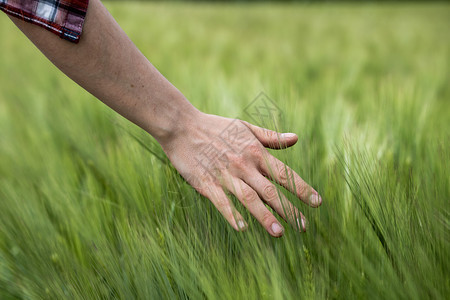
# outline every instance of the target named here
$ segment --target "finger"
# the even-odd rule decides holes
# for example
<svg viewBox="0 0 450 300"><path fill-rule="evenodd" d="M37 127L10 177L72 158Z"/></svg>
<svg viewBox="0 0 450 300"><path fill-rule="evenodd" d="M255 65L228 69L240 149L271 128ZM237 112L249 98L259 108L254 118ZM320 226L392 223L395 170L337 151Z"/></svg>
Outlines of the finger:
<svg viewBox="0 0 450 300"><path fill-rule="evenodd" d="M260 142L266 147L274 149L282 149L287 148L295 144L298 140L297 134L291 133L280 133L260 127L256 126L245 121L240 121L245 125L246 125Z"/></svg>
<svg viewBox="0 0 450 300"><path fill-rule="evenodd" d="M283 235L284 230L282 226L271 212L267 208L261 200L258 195L253 189L240 179L236 178L233 178L225 183L228 190L233 193L250 212L266 230L270 234L275 237L279 237Z"/></svg>
<svg viewBox="0 0 450 300"><path fill-rule="evenodd" d="M209 199L234 229L238 231L242 231L246 230L248 226L243 217L236 209L221 187L216 185L210 185L209 187L202 190L202 194Z"/></svg>
<svg viewBox="0 0 450 300"><path fill-rule="evenodd" d="M262 161L261 166L260 164L261 171L264 175L278 183L297 196L299 199L313 207L317 207L321 205L322 199L320 195L310 186L294 171L276 158L268 154Z"/></svg>
<svg viewBox="0 0 450 300"><path fill-rule="evenodd" d="M280 215L285 221L289 223L300 232L306 231L306 220L302 213L285 197L281 191L279 191L275 185L262 175L257 176L250 176L244 180L259 194L262 199Z"/></svg>

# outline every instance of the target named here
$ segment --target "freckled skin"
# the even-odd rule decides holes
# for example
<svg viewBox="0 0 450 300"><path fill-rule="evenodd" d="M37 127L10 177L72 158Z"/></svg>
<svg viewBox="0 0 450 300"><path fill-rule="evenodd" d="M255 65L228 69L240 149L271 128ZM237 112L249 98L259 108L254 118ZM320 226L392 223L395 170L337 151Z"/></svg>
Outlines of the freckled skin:
<svg viewBox="0 0 450 300"><path fill-rule="evenodd" d="M264 204L268 204L284 219L300 231L304 231L306 222L304 217L296 207L292 205L282 193L277 193L273 181L277 182L306 203L314 207L320 206L322 200L315 190L302 180L300 176L270 154L265 147L277 149L289 147L295 144L298 138L295 134L281 134L255 126L244 121L206 114L196 109L147 59L130 40L99 0L90 0L82 36L79 44L73 44L62 39L42 28L11 17L12 20L19 28L60 70L93 95L117 112L145 130L159 142L170 160L183 177L200 193L209 199L235 230L243 231L249 226L230 201L226 193L234 194L270 234L275 237L283 236L284 228ZM240 140L246 141L245 146L239 145L231 135L223 135L223 131L232 125L241 135ZM202 160L212 154L206 166ZM205 153L205 149L214 150ZM240 146L242 151L235 151ZM295 186L290 185L294 180Z"/></svg>

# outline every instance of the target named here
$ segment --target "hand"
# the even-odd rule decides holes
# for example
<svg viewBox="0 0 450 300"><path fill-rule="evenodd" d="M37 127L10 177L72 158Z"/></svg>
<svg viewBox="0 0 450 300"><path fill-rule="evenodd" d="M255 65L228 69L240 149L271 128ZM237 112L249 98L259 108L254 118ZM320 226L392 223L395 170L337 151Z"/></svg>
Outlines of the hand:
<svg viewBox="0 0 450 300"><path fill-rule="evenodd" d="M306 231L306 221L303 215L276 187L270 180L277 182L310 206L317 207L323 201L316 191L312 188L297 174L283 163L271 155L265 148L280 149L289 147L295 144L298 139L296 135L291 133L282 134L256 126L244 121L205 114L199 112L194 121L184 127L181 134L177 134L170 142L165 142L162 146L169 159L182 176L201 194L210 199L215 206L235 230L245 230L248 226L242 216L235 208L227 196L227 192L234 194L250 212L273 237L283 236L284 228L264 204L265 203L274 209L281 217L300 231Z"/></svg>
<svg viewBox="0 0 450 300"><path fill-rule="evenodd" d="M279 148L289 147L297 141L295 134L283 135L257 127L243 121L204 114L195 109L180 92L170 82L165 79L129 39L99 0L92 0L89 4L89 9L84 27L83 38L77 46L61 40L49 32L17 18L13 18L14 22L56 66L86 90L116 111L148 132L161 144L168 157L183 177L199 192L210 199L233 227L237 230L243 230L248 226L227 197L225 190L234 194L249 210L272 236L281 236L283 232L282 226L266 207L263 202L268 204L287 221L301 230L305 230L305 218L276 188L268 179L274 180L296 194L299 198L313 206L320 206L321 198L298 175L268 153L264 147Z"/></svg>

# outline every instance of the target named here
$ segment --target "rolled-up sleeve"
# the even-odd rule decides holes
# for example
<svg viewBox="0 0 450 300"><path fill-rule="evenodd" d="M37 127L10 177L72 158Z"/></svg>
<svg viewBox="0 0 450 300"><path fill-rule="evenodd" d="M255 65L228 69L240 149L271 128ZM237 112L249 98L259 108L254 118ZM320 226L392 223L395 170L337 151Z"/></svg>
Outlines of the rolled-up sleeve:
<svg viewBox="0 0 450 300"><path fill-rule="evenodd" d="M45 28L50 31L71 42L78 43L81 35L86 14L89 0L0 0L0 10L10 15Z"/></svg>

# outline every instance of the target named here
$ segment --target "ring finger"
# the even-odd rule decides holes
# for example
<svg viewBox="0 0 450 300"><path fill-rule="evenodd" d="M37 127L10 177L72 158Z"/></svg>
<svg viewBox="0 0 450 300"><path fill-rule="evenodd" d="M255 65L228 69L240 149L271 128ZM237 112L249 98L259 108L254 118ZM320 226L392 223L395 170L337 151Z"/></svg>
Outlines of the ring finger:
<svg viewBox="0 0 450 300"><path fill-rule="evenodd" d="M250 176L245 180L259 195L267 204L271 207L287 222L291 224L295 228L299 231L306 231L306 220L302 213L289 201L281 191L279 191L275 185L262 175L257 176Z"/></svg>
<svg viewBox="0 0 450 300"><path fill-rule="evenodd" d="M271 235L275 237L279 237L283 235L284 230L282 226L275 217L268 209L264 204L259 197L257 192L247 184L239 178L234 177L224 183L227 190L235 195L239 200L250 212L258 221Z"/></svg>

